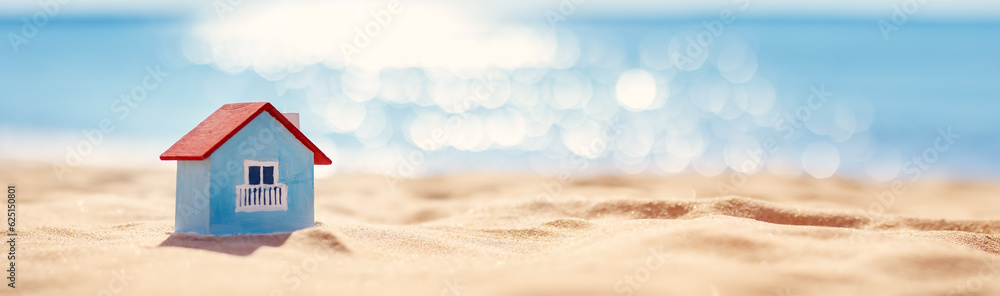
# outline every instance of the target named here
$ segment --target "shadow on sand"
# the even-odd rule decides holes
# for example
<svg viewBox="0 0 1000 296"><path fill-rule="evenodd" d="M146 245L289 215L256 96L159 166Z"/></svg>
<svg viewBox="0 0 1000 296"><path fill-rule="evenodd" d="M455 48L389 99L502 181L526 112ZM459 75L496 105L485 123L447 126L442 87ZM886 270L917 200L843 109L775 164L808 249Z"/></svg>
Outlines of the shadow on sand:
<svg viewBox="0 0 1000 296"><path fill-rule="evenodd" d="M171 233L169 237L160 244L159 247L178 247L203 250L241 256L248 256L263 246L278 247L284 244L292 234L290 233L266 234L240 235L222 236L204 236L188 234Z"/></svg>

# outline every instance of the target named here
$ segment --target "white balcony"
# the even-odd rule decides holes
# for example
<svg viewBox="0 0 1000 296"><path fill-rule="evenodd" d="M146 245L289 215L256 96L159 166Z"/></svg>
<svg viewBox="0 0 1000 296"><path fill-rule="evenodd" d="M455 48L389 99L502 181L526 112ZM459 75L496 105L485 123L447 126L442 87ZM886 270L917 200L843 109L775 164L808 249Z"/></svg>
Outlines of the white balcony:
<svg viewBox="0 0 1000 296"><path fill-rule="evenodd" d="M287 184L267 184L251 185L245 184L236 186L236 202L235 212L275 211L282 210L287 211Z"/></svg>

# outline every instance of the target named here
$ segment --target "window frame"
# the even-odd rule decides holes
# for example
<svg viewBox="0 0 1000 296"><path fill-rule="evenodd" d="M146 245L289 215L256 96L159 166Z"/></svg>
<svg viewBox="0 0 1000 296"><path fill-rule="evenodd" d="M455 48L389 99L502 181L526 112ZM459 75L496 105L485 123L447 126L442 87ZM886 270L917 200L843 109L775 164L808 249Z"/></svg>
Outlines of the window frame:
<svg viewBox="0 0 1000 296"><path fill-rule="evenodd" d="M275 185L279 183L279 161L266 161L248 160L244 160L244 170L243 174L244 184L249 185L249 174L251 166L260 166L260 184L256 185ZM273 175L273 184L264 184L263 171L265 166L271 166L274 168Z"/></svg>

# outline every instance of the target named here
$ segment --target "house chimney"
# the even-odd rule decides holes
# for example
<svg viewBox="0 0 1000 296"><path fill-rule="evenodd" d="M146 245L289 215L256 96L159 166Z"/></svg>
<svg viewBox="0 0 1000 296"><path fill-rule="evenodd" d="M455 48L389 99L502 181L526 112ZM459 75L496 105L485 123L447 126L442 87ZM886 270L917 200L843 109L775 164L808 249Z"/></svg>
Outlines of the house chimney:
<svg viewBox="0 0 1000 296"><path fill-rule="evenodd" d="M296 128L300 128L299 115L299 113L282 113L282 115L286 117Z"/></svg>

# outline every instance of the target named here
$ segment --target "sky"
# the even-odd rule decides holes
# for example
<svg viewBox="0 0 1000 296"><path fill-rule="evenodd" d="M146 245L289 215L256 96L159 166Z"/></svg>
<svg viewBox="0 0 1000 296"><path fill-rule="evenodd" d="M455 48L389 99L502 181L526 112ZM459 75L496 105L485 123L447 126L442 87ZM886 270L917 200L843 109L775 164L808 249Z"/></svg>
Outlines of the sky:
<svg viewBox="0 0 1000 296"><path fill-rule="evenodd" d="M448 173L509 171L542 173L663 174L779 173L824 178L836 175L880 181L934 177L991 179L997 175L999 140L994 112L999 109L1000 53L1000 3L987 1L616 1L254 1L16 1L0 9L0 32L6 36L0 50L0 157L50 163L54 168L93 165L171 167L156 156L223 103L269 100L284 112L301 112L304 130L336 163L319 174L366 172L407 177ZM436 129L447 131L444 140L431 137Z"/></svg>

